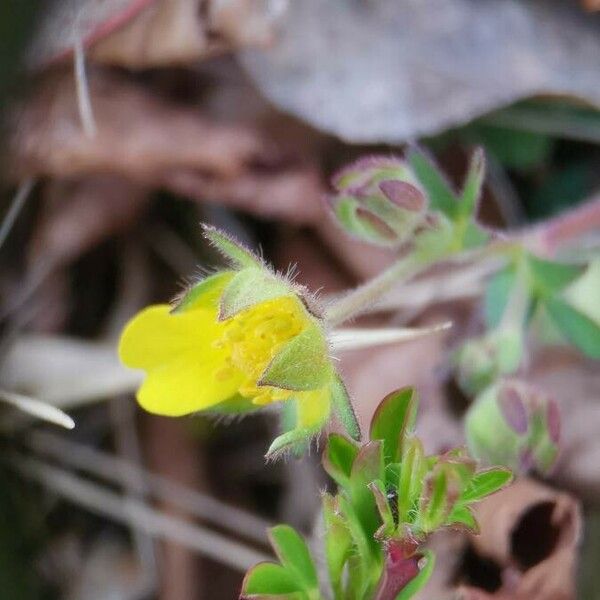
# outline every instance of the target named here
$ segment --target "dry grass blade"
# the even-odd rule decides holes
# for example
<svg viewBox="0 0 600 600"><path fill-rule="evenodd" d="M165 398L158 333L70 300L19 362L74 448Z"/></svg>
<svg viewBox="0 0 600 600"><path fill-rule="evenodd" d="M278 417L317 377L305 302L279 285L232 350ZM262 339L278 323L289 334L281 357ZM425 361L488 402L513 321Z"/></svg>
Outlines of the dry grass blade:
<svg viewBox="0 0 600 600"><path fill-rule="evenodd" d="M50 422L68 429L72 429L76 426L74 420L68 415L61 410L52 405L30 397L0 389L0 400L1 400L17 408L23 412L45 421Z"/></svg>
<svg viewBox="0 0 600 600"><path fill-rule="evenodd" d="M334 331L330 334L329 339L334 350L342 351L355 350L377 346L406 342L447 330L453 325L450 321L429 327L417 328L346 328Z"/></svg>
<svg viewBox="0 0 600 600"><path fill-rule="evenodd" d="M54 467L42 461L15 456L10 463L19 473L72 502L89 510L144 532L154 537L171 540L237 570L244 571L258 562L269 560L270 557L237 542L199 526L157 511L141 501L126 498L98 484L87 481L62 469Z"/></svg>
<svg viewBox="0 0 600 600"><path fill-rule="evenodd" d="M211 522L261 543L266 543L266 531L272 523L241 509L226 504L212 497L181 485L139 467L133 463L87 446L73 442L47 432L35 432L28 439L28 444L33 451L58 459L71 468L79 469L113 483L128 485L132 491L150 493L176 507L207 521Z"/></svg>

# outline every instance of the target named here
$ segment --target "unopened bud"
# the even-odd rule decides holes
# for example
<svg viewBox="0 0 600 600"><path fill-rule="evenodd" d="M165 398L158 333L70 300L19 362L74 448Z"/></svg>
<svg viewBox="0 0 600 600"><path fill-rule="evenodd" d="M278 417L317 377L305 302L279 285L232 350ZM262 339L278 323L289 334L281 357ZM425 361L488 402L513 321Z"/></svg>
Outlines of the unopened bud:
<svg viewBox="0 0 600 600"><path fill-rule="evenodd" d="M407 163L399 158L374 156L361 159L343 169L332 178L332 184L337 192L328 199L338 223L350 234L364 241L383 246L397 246L409 241L419 227L426 227L427 201Z"/></svg>
<svg viewBox="0 0 600 600"><path fill-rule="evenodd" d="M560 438L560 416L556 402L535 386L519 380L503 380L487 389L479 395L467 414L465 425L467 438L470 451L477 459L490 464L500 464L522 473L535 470L544 474L551 469L558 455Z"/></svg>
<svg viewBox="0 0 600 600"><path fill-rule="evenodd" d="M456 377L460 388L468 395L472 396L480 392L502 376L513 374L518 368L522 359L523 351L523 337L521 331L515 330L495 330L480 338L469 340L463 345L455 355Z"/></svg>

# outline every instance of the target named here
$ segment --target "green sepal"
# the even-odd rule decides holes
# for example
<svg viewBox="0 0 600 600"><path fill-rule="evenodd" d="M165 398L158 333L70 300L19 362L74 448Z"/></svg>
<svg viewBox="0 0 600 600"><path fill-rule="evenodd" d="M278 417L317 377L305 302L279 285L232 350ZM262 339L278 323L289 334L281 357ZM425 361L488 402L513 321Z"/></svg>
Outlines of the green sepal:
<svg viewBox="0 0 600 600"><path fill-rule="evenodd" d="M238 269L251 268L256 268L263 269L264 265L261 260L257 257L248 249L227 234L210 225L204 224L202 227L204 236L223 256L232 266Z"/></svg>
<svg viewBox="0 0 600 600"><path fill-rule="evenodd" d="M358 454L359 448L344 436L333 433L328 436L327 444L322 459L323 468L336 483L342 487L349 488L349 484L352 470L352 466Z"/></svg>
<svg viewBox="0 0 600 600"><path fill-rule="evenodd" d="M334 374L330 387L332 401L335 412L345 430L352 439L360 442L361 436L360 427L346 388L340 377L336 374Z"/></svg>
<svg viewBox="0 0 600 600"><path fill-rule="evenodd" d="M512 481L513 477L512 472L507 469L499 467L493 467L488 469L482 470L474 474L469 483L465 488L460 497L460 503L466 504L478 501L498 491L506 486Z"/></svg>
<svg viewBox="0 0 600 600"><path fill-rule="evenodd" d="M337 499L329 494L325 493L322 498L323 514L325 526L325 553L330 581L336 598L342 595L342 578L344 566L350 555L352 547L352 538L344 519L339 510Z"/></svg>
<svg viewBox="0 0 600 600"><path fill-rule="evenodd" d="M296 580L283 566L270 562L261 562L252 567L246 574L242 583L241 598L245 600L254 600L271 599L300 600L303 596Z"/></svg>
<svg viewBox="0 0 600 600"><path fill-rule="evenodd" d="M386 463L400 462L403 453L404 441L407 434L413 432L418 406L418 395L413 387L406 387L388 394L379 404L372 418L370 428L370 440L382 440L384 457Z"/></svg>
<svg viewBox="0 0 600 600"><path fill-rule="evenodd" d="M547 298L544 302L544 306L551 319L566 339L579 348L585 354L591 358L596 359L600 359L600 326L593 320L563 300L558 298Z"/></svg>
<svg viewBox="0 0 600 600"><path fill-rule="evenodd" d="M416 148L412 148L407 155L408 160L419 182L426 193L431 211L440 211L451 219L456 216L458 209L458 201L456 195L440 171L424 153Z"/></svg>
<svg viewBox="0 0 600 600"><path fill-rule="evenodd" d="M400 591L395 600L410 600L421 590L422 590L429 580L433 572L435 565L435 555L430 549L425 549L422 553L424 558L420 560L426 560L424 565L420 570L417 576L414 578Z"/></svg>
<svg viewBox="0 0 600 600"><path fill-rule="evenodd" d="M285 452L289 451L298 456L302 454L307 445L307 441L315 434L315 430L311 428L297 428L280 435L275 438L268 449L265 455L265 459L273 459Z"/></svg>
<svg viewBox="0 0 600 600"><path fill-rule="evenodd" d="M191 287L183 296L172 310L171 313L175 314L187 311L193 309L199 305L209 307L214 307L218 306L220 297L223 290L235 276L235 272L231 271L221 271L203 279Z"/></svg>
<svg viewBox="0 0 600 600"><path fill-rule="evenodd" d="M226 286L222 293L219 308L219 320L223 321L234 316L240 312L260 303L282 297L296 295L290 285L274 276L265 269L245 268L237 273Z"/></svg>
<svg viewBox="0 0 600 600"><path fill-rule="evenodd" d="M303 538L291 526L281 524L274 527L269 530L269 538L274 549L282 565L293 577L301 589L309 593L318 590L319 585L315 566L309 550Z"/></svg>
<svg viewBox="0 0 600 600"><path fill-rule="evenodd" d="M306 391L315 390L325 386L331 381L333 372L329 357L325 336L319 326L312 323L299 334L288 341L274 357L263 373L258 383L259 386L272 386L289 390Z"/></svg>
<svg viewBox="0 0 600 600"><path fill-rule="evenodd" d="M334 211L336 219L345 232L361 240L377 245L385 247L392 247L398 244L398 240L393 230L376 214L362 206L355 198L348 196L343 196L340 198L335 199Z"/></svg>

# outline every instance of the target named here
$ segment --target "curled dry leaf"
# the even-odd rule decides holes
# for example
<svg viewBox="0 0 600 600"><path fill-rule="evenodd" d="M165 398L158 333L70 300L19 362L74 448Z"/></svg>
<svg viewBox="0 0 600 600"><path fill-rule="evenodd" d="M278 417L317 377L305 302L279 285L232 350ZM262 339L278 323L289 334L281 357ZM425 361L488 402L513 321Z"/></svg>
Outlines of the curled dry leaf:
<svg viewBox="0 0 600 600"><path fill-rule="evenodd" d="M495 589L463 588L463 597L470 600L477 600L481 598L511 598L515 600L570 600L575 598L575 576L577 560L577 550L581 535L581 516L579 506L575 499L566 493L558 492L531 480L523 479L483 501L475 507L476 517L480 525L481 533L471 538L473 549L478 556L492 563L499 572L499 580Z"/></svg>
<svg viewBox="0 0 600 600"><path fill-rule="evenodd" d="M289 154L286 146L265 129L238 121L227 121L193 109L169 104L150 92L121 78L96 69L90 79L90 95L98 132L92 140L85 135L80 123L76 104L75 87L70 73L55 74L46 78L25 105L12 116L11 163L8 168L8 176L17 181L31 174L68 179L107 173L130 180L145 188L163 187L196 200L219 202L269 218L280 218L299 223L314 221L323 216L320 201L323 188L318 167L298 155ZM273 166L265 170L265 164Z"/></svg>
<svg viewBox="0 0 600 600"><path fill-rule="evenodd" d="M10 140L11 160L7 175L19 181L33 174L60 177L75 177L87 174L112 172L145 183L158 183L163 172L176 167L193 169L212 176L230 177L238 173L246 163L257 160L267 154L267 143L254 128L238 124L234 126L216 123L187 108L173 107L139 86L101 71L94 71L89 78L91 102L97 126L97 135L92 139L86 137L80 124L74 81L70 72L54 73L44 78L32 93L28 102L13 114Z"/></svg>

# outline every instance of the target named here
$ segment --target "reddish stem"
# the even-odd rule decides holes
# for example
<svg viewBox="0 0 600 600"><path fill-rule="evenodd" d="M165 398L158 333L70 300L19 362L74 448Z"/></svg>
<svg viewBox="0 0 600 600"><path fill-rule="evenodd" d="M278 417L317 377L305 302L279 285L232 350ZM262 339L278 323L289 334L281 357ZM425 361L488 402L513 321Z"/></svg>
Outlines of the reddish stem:
<svg viewBox="0 0 600 600"><path fill-rule="evenodd" d="M423 556L416 552L418 544L415 540L405 539L401 540L390 540L386 542L384 547L385 555L385 562L384 569L373 600L395 600L399 592L413 579L418 575L419 571L418 562Z"/></svg>
<svg viewBox="0 0 600 600"><path fill-rule="evenodd" d="M526 231L520 236L527 246L545 256L553 256L559 247L591 231L600 229L600 194L589 201L532 228Z"/></svg>

